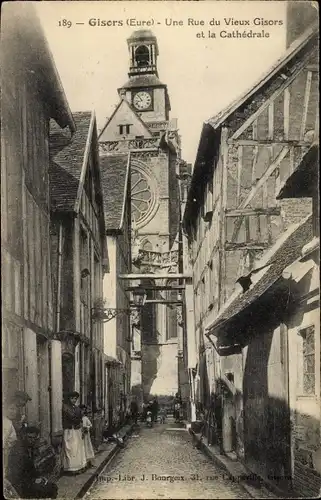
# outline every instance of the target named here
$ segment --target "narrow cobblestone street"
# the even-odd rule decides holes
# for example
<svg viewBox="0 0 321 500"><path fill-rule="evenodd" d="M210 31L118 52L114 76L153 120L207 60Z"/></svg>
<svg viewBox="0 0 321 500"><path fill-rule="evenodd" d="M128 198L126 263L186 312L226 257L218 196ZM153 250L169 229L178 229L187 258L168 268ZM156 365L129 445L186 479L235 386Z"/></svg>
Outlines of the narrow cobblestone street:
<svg viewBox="0 0 321 500"><path fill-rule="evenodd" d="M238 484L232 481L225 472L221 470L197 449L193 446L191 437L187 431L170 420L165 424L156 424L153 429L148 429L142 423L139 432L133 434L126 447L122 450L111 464L107 466L86 496L87 500L100 499L152 499L160 498L183 499L191 498L218 499L250 498L246 491Z"/></svg>

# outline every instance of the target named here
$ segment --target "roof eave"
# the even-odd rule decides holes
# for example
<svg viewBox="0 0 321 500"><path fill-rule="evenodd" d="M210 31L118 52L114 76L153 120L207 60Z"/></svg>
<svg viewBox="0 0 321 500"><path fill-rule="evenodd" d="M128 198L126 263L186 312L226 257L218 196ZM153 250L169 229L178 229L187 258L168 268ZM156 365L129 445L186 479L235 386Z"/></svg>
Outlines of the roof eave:
<svg viewBox="0 0 321 500"><path fill-rule="evenodd" d="M85 149L84 154L81 171L78 188L77 196L75 202L74 209L76 213L78 213L80 206L81 195L82 193L85 181L86 173L88 165L88 160L92 143L93 132L95 123L95 113L91 111L91 115L89 127L87 134Z"/></svg>
<svg viewBox="0 0 321 500"><path fill-rule="evenodd" d="M128 195L129 176L130 166L130 151L128 154L126 170L125 183L123 197L123 202L121 218L119 229L122 229L124 224L124 220L125 216L126 206Z"/></svg>
<svg viewBox="0 0 321 500"><path fill-rule="evenodd" d="M221 134L219 130L214 131L212 127L204 121L201 133L200 139L193 171L192 172L192 176L186 204L183 217L183 227L187 230L190 217L195 208L200 206L200 200L195 197L195 192L198 185L199 187L199 180L202 176L204 180L204 173L206 173L213 167L206 160L206 156L209 150L209 145L214 143L210 140L217 134ZM214 157L216 150L220 148L220 143L218 142L212 151Z"/></svg>
<svg viewBox="0 0 321 500"><path fill-rule="evenodd" d="M255 84L235 101L234 101L222 112L206 121L209 124L215 129L224 123L231 115L266 83L274 76L312 39L318 34L318 23L314 24L299 37L287 50L282 56L263 77L260 81Z"/></svg>
<svg viewBox="0 0 321 500"><path fill-rule="evenodd" d="M206 336L216 336L218 339L225 335L227 339L231 339L231 331L234 335L235 330L234 326L236 322L240 331L237 335L237 339L241 345L245 339L241 332L244 330L243 325L250 331L251 327L248 318L250 315L251 321L262 320L261 310L266 310L266 306L269 302L275 308L276 301L275 297L277 293L279 298L276 303L280 303L281 294L286 293L287 299L289 296L291 279L283 278L282 274L271 284L252 302L238 312L227 319L220 322L213 326L210 330L206 332Z"/></svg>

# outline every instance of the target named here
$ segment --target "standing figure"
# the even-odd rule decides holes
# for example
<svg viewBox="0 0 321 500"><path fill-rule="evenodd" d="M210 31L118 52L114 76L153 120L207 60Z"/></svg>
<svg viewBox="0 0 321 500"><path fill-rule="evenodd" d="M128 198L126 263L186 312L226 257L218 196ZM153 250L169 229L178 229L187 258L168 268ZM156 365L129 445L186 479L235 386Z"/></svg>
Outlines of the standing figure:
<svg viewBox="0 0 321 500"><path fill-rule="evenodd" d="M27 419L25 413L25 408L28 402L32 400L30 396L26 392L18 390L14 394L13 401L16 407L16 415L12 422L15 428L16 433L18 438L22 436L20 435L27 426Z"/></svg>
<svg viewBox="0 0 321 500"><path fill-rule="evenodd" d="M148 408L148 406L144 401L142 404L142 420L145 421L146 421L147 412Z"/></svg>
<svg viewBox="0 0 321 500"><path fill-rule="evenodd" d="M3 456L4 486L5 498L18 498L19 496L12 486L8 480L8 460L10 452L12 448L17 441L17 435L13 423L16 417L17 411L16 402L8 400L10 401L6 401L3 407Z"/></svg>
<svg viewBox="0 0 321 500"><path fill-rule="evenodd" d="M130 408L131 415L132 421L136 424L137 424L138 414L138 405L136 400L135 398L131 401Z"/></svg>
<svg viewBox="0 0 321 500"><path fill-rule="evenodd" d="M179 422L180 421L180 417L181 401L179 394L180 393L176 393L174 401L174 414L175 422Z"/></svg>
<svg viewBox="0 0 321 500"><path fill-rule="evenodd" d="M9 401L4 405L3 412L3 442L4 462L4 466L6 463L6 459L8 456L11 448L17 440L17 436L15 428L12 422L15 420L17 412L17 408L14 401Z"/></svg>
<svg viewBox="0 0 321 500"><path fill-rule="evenodd" d="M88 417L88 410L86 406L81 404L80 408L82 411L82 426L83 436L87 466L91 467L95 467L95 466L92 462L92 461L95 457L95 455L91 440L90 433L90 429L92 428L92 424L89 418Z"/></svg>
<svg viewBox="0 0 321 500"><path fill-rule="evenodd" d="M159 406L158 402L157 397L155 397L151 405L152 416L153 418L153 422L157 422L158 416Z"/></svg>
<svg viewBox="0 0 321 500"><path fill-rule="evenodd" d="M84 441L82 433L82 413L80 409L76 404L79 397L79 392L72 392L65 395L62 412L64 436L63 437L63 465L64 471L74 473L82 472L87 463L86 458Z"/></svg>

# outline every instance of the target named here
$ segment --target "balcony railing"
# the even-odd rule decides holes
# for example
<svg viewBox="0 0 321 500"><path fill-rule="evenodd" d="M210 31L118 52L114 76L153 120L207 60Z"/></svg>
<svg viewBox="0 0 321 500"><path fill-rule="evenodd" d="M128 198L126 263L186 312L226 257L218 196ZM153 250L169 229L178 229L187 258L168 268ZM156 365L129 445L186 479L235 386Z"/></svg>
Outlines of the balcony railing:
<svg viewBox="0 0 321 500"><path fill-rule="evenodd" d="M163 268L168 266L170 267L175 264L178 264L178 250L175 250L167 252L156 252L143 250L139 250L137 256L133 259L136 263L138 262L143 265L146 264Z"/></svg>
<svg viewBox="0 0 321 500"><path fill-rule="evenodd" d="M150 65L146 66L130 66L130 73L135 73L139 74L144 73L154 73L158 70L157 69L156 65Z"/></svg>
<svg viewBox="0 0 321 500"><path fill-rule="evenodd" d="M126 151L136 149L158 149L159 145L159 138L158 137L154 138L134 139L125 140L111 141L100 143L99 147L101 152L109 153L114 152Z"/></svg>

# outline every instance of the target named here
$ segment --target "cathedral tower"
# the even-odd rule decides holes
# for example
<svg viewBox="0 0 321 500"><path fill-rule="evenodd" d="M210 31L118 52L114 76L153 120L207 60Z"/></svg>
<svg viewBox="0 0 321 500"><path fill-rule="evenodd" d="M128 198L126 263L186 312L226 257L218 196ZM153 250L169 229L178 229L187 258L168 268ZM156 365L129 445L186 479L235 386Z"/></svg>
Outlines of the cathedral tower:
<svg viewBox="0 0 321 500"><path fill-rule="evenodd" d="M133 245L133 272L156 274L160 272L179 272L180 252L178 242L180 219L180 200L177 176L181 156L180 141L176 119L170 119L170 103L167 86L159 80L157 64L159 52L156 36L149 30L140 30L134 32L127 40L129 52L128 81L118 89L120 100L114 112L102 129L99 138L101 156L130 152L131 182L131 210ZM146 304L141 315L140 325L136 330L132 343L132 386L141 386L145 399L150 395L173 395L178 390L178 356L180 333L177 308L158 304ZM175 291L158 293L149 289L148 299L158 299L174 298ZM148 288L154 282L143 280L142 284Z"/></svg>

